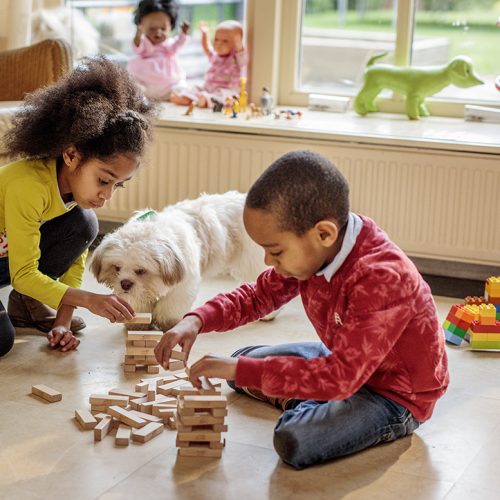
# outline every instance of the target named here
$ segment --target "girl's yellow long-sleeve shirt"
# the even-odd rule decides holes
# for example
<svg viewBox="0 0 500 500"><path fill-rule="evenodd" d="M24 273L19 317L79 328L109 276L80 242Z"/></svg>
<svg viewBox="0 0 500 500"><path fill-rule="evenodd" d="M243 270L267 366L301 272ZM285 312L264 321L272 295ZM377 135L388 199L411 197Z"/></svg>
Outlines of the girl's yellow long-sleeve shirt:
<svg viewBox="0 0 500 500"><path fill-rule="evenodd" d="M72 209L76 205L66 206L62 199L58 187L56 161L20 160L0 167L0 237L3 233L8 243L9 270L13 287L18 291L54 308L58 308L64 295L69 287L77 288L81 286L87 252L86 250L64 275L57 280L52 279L39 271L38 264L40 257L40 228L43 223L62 215Z"/></svg>

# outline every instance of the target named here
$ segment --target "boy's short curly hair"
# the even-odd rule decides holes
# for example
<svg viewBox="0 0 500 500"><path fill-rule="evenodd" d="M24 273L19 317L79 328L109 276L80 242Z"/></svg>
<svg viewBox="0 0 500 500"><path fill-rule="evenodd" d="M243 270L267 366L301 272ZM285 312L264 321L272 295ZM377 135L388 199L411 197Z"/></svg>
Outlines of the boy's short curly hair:
<svg viewBox="0 0 500 500"><path fill-rule="evenodd" d="M293 151L282 156L272 163L253 184L247 195L246 206L253 209L258 209L270 212L276 217L280 231L290 231L300 236L304 234L314 226L319 220L333 219L338 223L340 228L347 222L349 210L349 187L345 178L329 159L310 151Z"/></svg>
<svg viewBox="0 0 500 500"><path fill-rule="evenodd" d="M48 159L59 158L66 147L74 145L82 156L82 160L93 158L105 159L115 155L131 153L140 156L144 154L147 143L152 137L152 126L151 119L155 111L155 106L145 98L142 92L124 69L101 56L86 59L75 69L55 84L41 89L27 96L23 106L13 119L13 126L6 135L5 146L11 156L23 156L28 159Z"/></svg>
<svg viewBox="0 0 500 500"><path fill-rule="evenodd" d="M172 0L141 0L134 12L134 24L139 25L142 19L147 15L156 12L164 12L170 19L172 31L175 28L178 16L179 7L176 1Z"/></svg>

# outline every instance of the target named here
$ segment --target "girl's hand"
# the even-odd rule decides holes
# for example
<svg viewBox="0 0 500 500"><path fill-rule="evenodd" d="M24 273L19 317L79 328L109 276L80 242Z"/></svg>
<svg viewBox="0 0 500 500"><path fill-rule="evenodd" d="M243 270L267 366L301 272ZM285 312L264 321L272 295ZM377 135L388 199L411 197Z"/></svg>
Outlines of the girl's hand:
<svg viewBox="0 0 500 500"><path fill-rule="evenodd" d="M204 356L190 367L189 372L189 379L193 386L199 389L201 388L201 383L199 379L202 376L209 378L213 377L228 380L234 380L236 376L236 366L239 358L217 356L215 355L209 354Z"/></svg>
<svg viewBox="0 0 500 500"><path fill-rule="evenodd" d="M157 345L154 350L157 361L167 370L172 349L177 345L181 346L182 352L186 352L186 362L187 360L192 346L201 328L202 324L200 318L194 315L187 316L165 333L160 341Z"/></svg>
<svg viewBox="0 0 500 500"><path fill-rule="evenodd" d="M187 34L191 26L189 22L185 21L183 21L181 25L181 29L184 34Z"/></svg>
<svg viewBox="0 0 500 500"><path fill-rule="evenodd" d="M47 338L52 348L59 347L60 350L64 352L72 350L76 350L80 343L80 340L74 336L72 332L67 327L61 326L56 326L47 334Z"/></svg>
<svg viewBox="0 0 500 500"><path fill-rule="evenodd" d="M135 311L126 300L121 297L114 294L106 295L91 293L89 295L88 302L86 306L89 310L95 314L106 318L113 322L126 322L126 320L131 320L135 315Z"/></svg>

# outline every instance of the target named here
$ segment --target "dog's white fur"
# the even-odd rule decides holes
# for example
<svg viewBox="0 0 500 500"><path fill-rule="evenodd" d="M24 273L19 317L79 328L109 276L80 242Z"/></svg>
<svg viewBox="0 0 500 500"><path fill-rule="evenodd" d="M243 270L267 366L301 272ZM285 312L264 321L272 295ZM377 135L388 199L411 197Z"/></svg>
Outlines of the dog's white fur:
<svg viewBox="0 0 500 500"><path fill-rule="evenodd" d="M153 322L164 331L176 323L191 309L198 292L203 277L227 273L240 281L253 281L265 268L263 250L249 238L244 228L242 217L245 195L234 190L224 194L204 195L194 200L186 200L167 207L153 216L138 220L136 215L114 232L105 237L94 253L90 268L97 280L113 289L114 293L123 297L139 312L153 312Z"/></svg>

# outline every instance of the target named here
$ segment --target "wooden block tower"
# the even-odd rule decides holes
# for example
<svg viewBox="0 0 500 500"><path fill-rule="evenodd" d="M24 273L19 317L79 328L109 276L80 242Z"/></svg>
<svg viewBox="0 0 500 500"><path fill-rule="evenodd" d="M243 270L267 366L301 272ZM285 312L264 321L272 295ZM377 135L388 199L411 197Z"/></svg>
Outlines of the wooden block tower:
<svg viewBox="0 0 500 500"><path fill-rule="evenodd" d="M205 387L202 394L192 395L192 389L180 390L177 406L177 428L178 432L176 443L179 455L195 457L221 457L225 442L221 437L221 432L227 432L227 426L224 419L227 414L227 398L220 395L219 390L212 385L212 389Z"/></svg>

